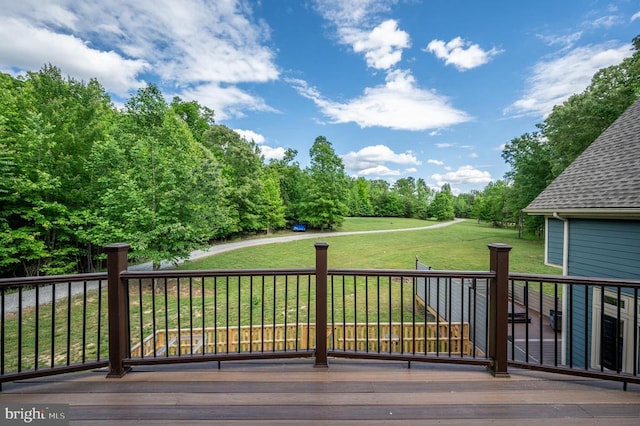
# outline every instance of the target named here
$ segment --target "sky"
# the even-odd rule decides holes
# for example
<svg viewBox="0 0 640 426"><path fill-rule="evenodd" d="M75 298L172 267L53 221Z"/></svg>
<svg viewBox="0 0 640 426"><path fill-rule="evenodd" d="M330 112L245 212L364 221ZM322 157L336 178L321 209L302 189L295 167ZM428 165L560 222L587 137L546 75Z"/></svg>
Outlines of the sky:
<svg viewBox="0 0 640 426"><path fill-rule="evenodd" d="M215 121L258 143L266 160L282 157L287 148L298 150L297 160L304 169L309 163L309 150L317 136L325 136L342 159L348 176L394 181L407 177L420 178L436 189L449 182L455 193L482 190L489 182L502 179L509 168L501 156L502 147L512 139L536 129L553 107L586 88L597 69L616 64L632 54L631 40L640 33L640 0L538 0L534 1L420 0L38 0L0 0L0 71L16 76L51 64L60 68L63 75L86 81L96 77L118 107L149 82L158 85L167 99L195 100L215 111Z"/></svg>

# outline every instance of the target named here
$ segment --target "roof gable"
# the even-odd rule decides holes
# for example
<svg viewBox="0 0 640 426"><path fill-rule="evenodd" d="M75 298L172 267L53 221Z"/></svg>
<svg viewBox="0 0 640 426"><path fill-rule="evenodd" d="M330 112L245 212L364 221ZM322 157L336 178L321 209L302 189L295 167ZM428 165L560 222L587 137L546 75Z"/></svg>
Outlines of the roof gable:
<svg viewBox="0 0 640 426"><path fill-rule="evenodd" d="M640 99L633 104L608 128L541 193L530 203L524 212L536 214L552 212L590 210L603 212L616 210L626 212L638 209L637 215L640 211Z"/></svg>

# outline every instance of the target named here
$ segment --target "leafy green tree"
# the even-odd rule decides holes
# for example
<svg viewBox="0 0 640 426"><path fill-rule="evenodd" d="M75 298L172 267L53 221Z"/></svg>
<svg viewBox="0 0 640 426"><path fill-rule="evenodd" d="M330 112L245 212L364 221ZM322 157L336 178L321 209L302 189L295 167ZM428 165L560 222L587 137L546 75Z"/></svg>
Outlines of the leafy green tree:
<svg viewBox="0 0 640 426"><path fill-rule="evenodd" d="M348 178L345 173L342 161L335 153L331 144L324 136L318 136L310 150L310 165L307 171L309 178L309 185L305 194L304 211L304 221L314 227L321 229L339 227L343 222L348 210L346 203L347 198Z"/></svg>
<svg viewBox="0 0 640 426"><path fill-rule="evenodd" d="M275 229L283 228L286 224L285 213L285 206L281 197L280 190L280 181L275 169L267 169L264 175L263 190L263 197L264 202L262 206L263 207L264 229L268 233Z"/></svg>
<svg viewBox="0 0 640 426"><path fill-rule="evenodd" d="M454 213L455 217L462 218L468 218L472 217L472 210L475 199L474 193L463 193L453 197L453 201Z"/></svg>
<svg viewBox="0 0 640 426"><path fill-rule="evenodd" d="M501 180L495 182L491 182L487 185L479 196L477 196L474 205L474 215L481 221L491 222L494 226L499 227L505 226L507 223L514 222L514 216L509 211L507 207L507 199L510 189L505 181Z"/></svg>
<svg viewBox="0 0 640 426"><path fill-rule="evenodd" d="M302 220L304 215L303 210L303 206L307 185L308 177L295 160L298 151L291 149L287 149L282 159L272 159L266 168L275 172L273 173L279 177L280 193L285 209L285 220L290 223L296 223Z"/></svg>
<svg viewBox="0 0 640 426"><path fill-rule="evenodd" d="M196 101L185 102L180 97L175 96L170 105L171 109L185 122L191 131L192 135L197 142L202 142L205 132L211 128L214 124L214 112L210 108L201 105Z"/></svg>
<svg viewBox="0 0 640 426"><path fill-rule="evenodd" d="M368 181L364 177L360 177L352 180L350 185L348 199L349 215L356 217L367 217L372 216L374 212L370 196L370 186Z"/></svg>
<svg viewBox="0 0 640 426"><path fill-rule="evenodd" d="M163 260L176 261L183 258L219 233L220 228L225 226L225 213L222 192L223 183L218 162L211 152L195 141L187 124L169 108L157 87L151 85L138 91L127 103L125 112L118 121L114 137L98 145L94 151L91 165L94 171L109 169L110 174L99 178L99 207L96 211L94 220L96 224L89 233L92 240L100 244L104 244L115 238L132 244L133 256L151 260L156 269Z"/></svg>
<svg viewBox="0 0 640 426"><path fill-rule="evenodd" d="M419 178L416 182L416 204L414 210L414 217L421 219L428 219L428 208L434 196L434 192L426 183L423 178Z"/></svg>
<svg viewBox="0 0 640 426"><path fill-rule="evenodd" d="M12 190L9 197L3 200L2 218L6 241L18 249L13 251L23 265L23 273L27 275L61 273L91 269L93 248L89 242L81 240L81 230L91 225L86 221L95 201L92 175L87 172L87 160L94 144L108 135L108 124L113 113L109 98L96 80L86 83L63 77L57 68L49 65L37 72L29 72L24 80L13 80L3 75L3 99L0 112L3 131L0 137L4 152L11 156L12 174L9 180Z"/></svg>
<svg viewBox="0 0 640 426"><path fill-rule="evenodd" d="M527 134L513 139L505 147L502 154L503 159L512 167L505 177L511 181L511 187L508 192L506 209L516 214L516 219L521 219L524 232L539 234L544 224L544 217L522 215L521 210L529 204L552 180L551 164L552 160L549 146L539 133Z"/></svg>
<svg viewBox="0 0 640 426"><path fill-rule="evenodd" d="M413 177L408 177L406 178L401 178L396 181L392 187L394 192L399 196L403 205L403 210L399 216L410 218L415 216L415 212L417 208L417 195L416 182Z"/></svg>
<svg viewBox="0 0 640 426"><path fill-rule="evenodd" d="M444 184L439 192L436 193L433 201L430 207L431 215L435 217L436 219L441 221L446 220L452 220L455 218L454 214L453 201L453 197L450 186L449 184Z"/></svg>
<svg viewBox="0 0 640 426"><path fill-rule="evenodd" d="M223 167L223 173L228 189L226 195L231 221L231 227L230 232L237 234L259 231L266 227L266 220L264 216L263 181L263 163L258 146L252 141L248 141L232 130L225 126L215 125L204 134L204 145L210 149Z"/></svg>

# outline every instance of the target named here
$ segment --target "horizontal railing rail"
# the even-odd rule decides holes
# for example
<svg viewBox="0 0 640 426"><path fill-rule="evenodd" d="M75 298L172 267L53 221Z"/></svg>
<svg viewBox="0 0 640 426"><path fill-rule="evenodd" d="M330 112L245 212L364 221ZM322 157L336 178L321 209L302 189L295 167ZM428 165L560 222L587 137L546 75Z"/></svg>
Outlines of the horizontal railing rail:
<svg viewBox="0 0 640 426"><path fill-rule="evenodd" d="M509 298L509 308L511 312L518 312L524 321L520 323L512 322L509 328L509 366L618 381L625 383L640 383L640 356L639 352L640 328L640 306L639 302L640 280L510 273Z"/></svg>

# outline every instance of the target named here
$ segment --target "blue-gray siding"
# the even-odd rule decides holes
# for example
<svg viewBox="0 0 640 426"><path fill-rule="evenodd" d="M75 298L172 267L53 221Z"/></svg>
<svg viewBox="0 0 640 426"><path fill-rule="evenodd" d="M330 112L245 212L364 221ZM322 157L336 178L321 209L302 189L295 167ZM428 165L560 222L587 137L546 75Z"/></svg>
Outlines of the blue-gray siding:
<svg viewBox="0 0 640 426"><path fill-rule="evenodd" d="M568 275L634 279L640 278L640 221L571 219L569 223L569 246ZM567 343L573 338L573 352L567 361L577 365L584 365L589 363L588 355L591 337L592 291L585 291L584 287L574 286L568 301L572 306L573 327L565 337Z"/></svg>
<svg viewBox="0 0 640 426"><path fill-rule="evenodd" d="M572 219L569 224L570 228L568 275L604 277L628 279L640 279L640 221L600 220Z"/></svg>
<svg viewBox="0 0 640 426"><path fill-rule="evenodd" d="M563 266L564 221L558 219L548 218L547 259L547 263L560 266Z"/></svg>

